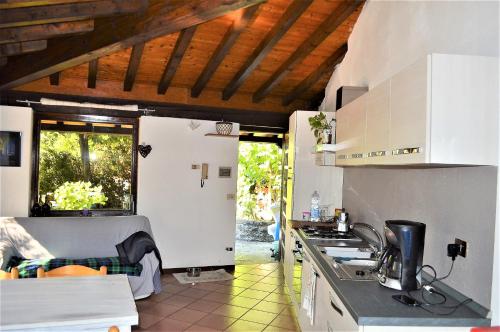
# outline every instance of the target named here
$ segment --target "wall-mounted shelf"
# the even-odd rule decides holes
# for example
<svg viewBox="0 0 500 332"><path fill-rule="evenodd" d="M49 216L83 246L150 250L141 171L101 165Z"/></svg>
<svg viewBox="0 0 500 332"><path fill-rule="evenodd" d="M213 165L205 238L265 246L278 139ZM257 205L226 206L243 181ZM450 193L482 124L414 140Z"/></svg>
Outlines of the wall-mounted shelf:
<svg viewBox="0 0 500 332"><path fill-rule="evenodd" d="M339 150L339 146L335 144L319 144L315 146L315 153L321 153L325 152L334 153L338 150Z"/></svg>
<svg viewBox="0 0 500 332"><path fill-rule="evenodd" d="M213 137L217 137L234 138L239 138L239 135L224 135L213 133L209 133L205 134L205 136Z"/></svg>

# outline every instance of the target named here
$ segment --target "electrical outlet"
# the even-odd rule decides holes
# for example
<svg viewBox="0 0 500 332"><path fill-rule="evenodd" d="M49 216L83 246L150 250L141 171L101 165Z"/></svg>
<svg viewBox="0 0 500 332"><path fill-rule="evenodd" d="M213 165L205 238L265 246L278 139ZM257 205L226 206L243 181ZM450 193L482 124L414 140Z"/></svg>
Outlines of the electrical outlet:
<svg viewBox="0 0 500 332"><path fill-rule="evenodd" d="M227 251L231 251L229 252L233 251L233 248L232 247L226 247L225 251L226 250Z"/></svg>
<svg viewBox="0 0 500 332"><path fill-rule="evenodd" d="M228 200L235 200L235 195L233 194L228 194L226 195L227 199Z"/></svg>
<svg viewBox="0 0 500 332"><path fill-rule="evenodd" d="M466 257L467 249L467 242L457 238L455 240L455 244L459 245L460 247L459 252L458 250L458 255L464 257L464 258Z"/></svg>

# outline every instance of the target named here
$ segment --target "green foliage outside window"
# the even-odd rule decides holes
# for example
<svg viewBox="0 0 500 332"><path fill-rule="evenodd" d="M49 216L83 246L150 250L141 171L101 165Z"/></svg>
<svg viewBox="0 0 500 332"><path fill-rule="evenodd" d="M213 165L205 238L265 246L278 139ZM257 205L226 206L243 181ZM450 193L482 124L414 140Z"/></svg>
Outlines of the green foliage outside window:
<svg viewBox="0 0 500 332"><path fill-rule="evenodd" d="M49 131L43 130L40 135L39 180L39 194L42 201L44 196L54 203L52 208L56 210L80 210L84 208L126 209L130 208L131 186L132 150L132 135L107 134ZM89 197L78 203L74 202L75 197L83 197L83 192L87 192ZM64 201L55 199L55 192L61 193L66 192ZM96 191L100 193L97 197L105 197L95 202L88 208L89 201L95 200ZM69 195L68 190L75 190L74 195Z"/></svg>
<svg viewBox="0 0 500 332"><path fill-rule="evenodd" d="M270 144L247 142L240 142L239 151L237 211L237 218L249 220L269 220L272 213L270 210L271 205L280 204L281 178L281 165L282 157L281 150L276 144Z"/></svg>
<svg viewBox="0 0 500 332"><path fill-rule="evenodd" d="M90 182L77 181L79 182L66 182L55 191L54 198L58 208L62 210L80 210L93 208L97 205L105 205L108 199L102 192L102 186L98 186L92 187Z"/></svg>

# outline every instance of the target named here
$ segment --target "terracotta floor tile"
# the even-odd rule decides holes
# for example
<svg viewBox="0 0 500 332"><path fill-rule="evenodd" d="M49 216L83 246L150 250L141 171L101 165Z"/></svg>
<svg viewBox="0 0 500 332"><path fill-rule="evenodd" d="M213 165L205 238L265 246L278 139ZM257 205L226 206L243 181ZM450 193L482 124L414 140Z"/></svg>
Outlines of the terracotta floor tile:
<svg viewBox="0 0 500 332"><path fill-rule="evenodd" d="M236 266L235 267L235 272L247 272L255 268L254 266L246 265L238 265Z"/></svg>
<svg viewBox="0 0 500 332"><path fill-rule="evenodd" d="M138 300L135 301L136 306L137 310L139 313L145 309L157 303L158 302L153 301L149 296L149 298Z"/></svg>
<svg viewBox="0 0 500 332"><path fill-rule="evenodd" d="M229 304L246 308L253 308L256 304L260 302L260 300L256 299L248 298L241 296L237 296L232 299L231 300Z"/></svg>
<svg viewBox="0 0 500 332"><path fill-rule="evenodd" d="M212 328L201 326L194 324L196 325L193 325L186 330L184 331L191 332L220 332L224 330L222 330L212 329Z"/></svg>
<svg viewBox="0 0 500 332"><path fill-rule="evenodd" d="M256 283L255 281L251 281L238 279L234 279L234 280L227 281L222 284L226 285L230 285L240 287L247 288L255 284Z"/></svg>
<svg viewBox="0 0 500 332"><path fill-rule="evenodd" d="M205 312L184 308L177 311L168 317L168 318L185 322L191 323L193 324L208 314Z"/></svg>
<svg viewBox="0 0 500 332"><path fill-rule="evenodd" d="M281 328L292 330L299 330L298 325L294 317L283 315L278 315L269 325Z"/></svg>
<svg viewBox="0 0 500 332"><path fill-rule="evenodd" d="M280 315L284 315L289 316L296 317L296 313L294 308L293 305L285 305L285 308L281 311Z"/></svg>
<svg viewBox="0 0 500 332"><path fill-rule="evenodd" d="M190 297L198 299L203 297L211 293L211 291L193 288L187 288L187 289L182 291L178 293L178 295Z"/></svg>
<svg viewBox="0 0 500 332"><path fill-rule="evenodd" d="M281 263L267 263L265 264L261 264L257 267L260 269L266 270L273 271L279 268L280 264Z"/></svg>
<svg viewBox="0 0 500 332"><path fill-rule="evenodd" d="M176 284L168 284L168 283L165 285L163 285L163 291L164 291L172 293L178 293L185 290L189 288L190 287Z"/></svg>
<svg viewBox="0 0 500 332"><path fill-rule="evenodd" d="M266 277L262 279L258 282L269 284L280 286L278 285L284 285L285 283L284 278L272 277Z"/></svg>
<svg viewBox="0 0 500 332"><path fill-rule="evenodd" d="M236 286L228 285L218 285L218 288L215 290L216 292L230 294L234 296L238 295L246 289L246 288Z"/></svg>
<svg viewBox="0 0 500 332"><path fill-rule="evenodd" d="M245 314L245 313L250 309L226 304L221 306L214 311L212 312L215 314L221 315L234 318L239 318Z"/></svg>
<svg viewBox="0 0 500 332"><path fill-rule="evenodd" d="M264 291L271 292L275 290L278 286L269 284L261 283L257 282L257 283L253 285L250 287L248 288L252 289Z"/></svg>
<svg viewBox="0 0 500 332"><path fill-rule="evenodd" d="M299 330L293 330L285 329L280 327L276 327L269 325L264 330L264 332L299 332Z"/></svg>
<svg viewBox="0 0 500 332"><path fill-rule="evenodd" d="M264 300L260 302L252 309L268 312L277 314L281 313L284 309L288 307L288 305L274 302L269 302Z"/></svg>
<svg viewBox="0 0 500 332"><path fill-rule="evenodd" d="M291 300L289 295L276 293L271 293L263 300L267 301L280 303L285 304L291 304Z"/></svg>
<svg viewBox="0 0 500 332"><path fill-rule="evenodd" d="M157 323L148 328L150 329L148 330L155 331L183 331L190 327L192 325L189 323L171 319L169 318L164 318Z"/></svg>
<svg viewBox="0 0 500 332"><path fill-rule="evenodd" d="M139 327L142 329L144 329L148 328L162 319L164 318L156 315L144 313L140 313L139 316Z"/></svg>
<svg viewBox="0 0 500 332"><path fill-rule="evenodd" d="M201 299L192 303L185 307L186 308L201 311L208 313L212 312L222 305L222 303L212 301L208 301Z"/></svg>
<svg viewBox="0 0 500 332"><path fill-rule="evenodd" d="M252 281L257 282L264 278L263 276L251 274L243 274L239 276L238 275L237 280L241 280Z"/></svg>
<svg viewBox="0 0 500 332"><path fill-rule="evenodd" d="M202 298L204 300L217 302L222 303L229 304L231 300L234 297L230 294L216 292L212 292L214 293L211 293Z"/></svg>
<svg viewBox="0 0 500 332"><path fill-rule="evenodd" d="M255 268L255 269L247 271L246 273L249 274L264 276L268 276L270 273L274 273L268 270L265 270L257 268Z"/></svg>
<svg viewBox="0 0 500 332"><path fill-rule="evenodd" d="M237 320L235 319L230 317L219 315L213 314L209 314L196 323L196 325L207 327L218 330L223 330L227 328L229 326Z"/></svg>
<svg viewBox="0 0 500 332"><path fill-rule="evenodd" d="M176 294L163 290L161 293L157 294L153 294L149 297L147 299L152 301L155 302L161 302L170 297Z"/></svg>
<svg viewBox="0 0 500 332"><path fill-rule="evenodd" d="M266 325L258 323L241 320L238 320L227 329L226 331L237 332L252 332L263 331L264 328L266 328Z"/></svg>
<svg viewBox="0 0 500 332"><path fill-rule="evenodd" d="M157 303L153 305L143 309L140 313L145 313L147 314L154 315L160 318L164 318L179 310L179 307L173 305L161 303Z"/></svg>
<svg viewBox="0 0 500 332"><path fill-rule="evenodd" d="M253 309L251 309L239 319L263 324L268 324L272 322L277 316L277 314L268 312L261 311Z"/></svg>
<svg viewBox="0 0 500 332"><path fill-rule="evenodd" d="M248 289L239 294L245 297L257 299L261 300L270 295L270 292L263 291L252 289Z"/></svg>
<svg viewBox="0 0 500 332"><path fill-rule="evenodd" d="M287 294L288 296L289 292L288 287L285 285L281 285L283 286L277 286L277 288L273 291L274 293Z"/></svg>
<svg viewBox="0 0 500 332"><path fill-rule="evenodd" d="M190 297L183 296L177 295L175 295L168 298L160 303L172 305L180 307L184 307L190 304L196 300Z"/></svg>

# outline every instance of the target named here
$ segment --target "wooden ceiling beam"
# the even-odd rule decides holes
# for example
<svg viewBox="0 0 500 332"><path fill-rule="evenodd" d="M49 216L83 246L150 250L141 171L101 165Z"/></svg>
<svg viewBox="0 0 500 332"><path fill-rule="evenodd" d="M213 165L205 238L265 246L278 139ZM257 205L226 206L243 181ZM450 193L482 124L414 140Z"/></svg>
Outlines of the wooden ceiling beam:
<svg viewBox="0 0 500 332"><path fill-rule="evenodd" d="M94 59L89 62L88 75L88 82L87 87L90 88L95 89L96 87L97 78L98 66L98 59Z"/></svg>
<svg viewBox="0 0 500 332"><path fill-rule="evenodd" d="M339 3L338 7L323 21L320 25L296 50L270 77L254 94L252 98L255 103L259 102L269 94L274 87L284 79L286 75L292 71L294 67L298 64L305 58L345 21L365 0L346 0Z"/></svg>
<svg viewBox="0 0 500 332"><path fill-rule="evenodd" d="M50 6L17 8L9 9L0 9L0 28L16 27L61 22L76 21L101 17L132 13L143 11L148 7L148 0L100 0L102 1L60 4L51 4Z"/></svg>
<svg viewBox="0 0 500 332"><path fill-rule="evenodd" d="M161 78L158 86L157 93L160 94L165 94L172 80L187 49L196 30L196 26L191 27L181 31L178 37L174 48L170 56Z"/></svg>
<svg viewBox="0 0 500 332"><path fill-rule="evenodd" d="M213 53L210 59L191 90L191 97L196 98L199 96L206 85L225 57L229 52L241 33L250 23L256 12L259 6L256 5L245 10L241 17L235 20L227 31L223 38L216 49Z"/></svg>
<svg viewBox="0 0 500 332"><path fill-rule="evenodd" d="M8 61L8 58L4 56L0 56L0 67L2 67L6 65Z"/></svg>
<svg viewBox="0 0 500 332"><path fill-rule="evenodd" d="M38 40L36 41L31 41L15 43L5 44L0 45L0 56L12 56L21 54L26 53L34 52L43 50L47 48L47 40Z"/></svg>
<svg viewBox="0 0 500 332"><path fill-rule="evenodd" d="M118 17L101 19L93 32L86 34L84 42L79 37L74 36L58 40L52 40L48 49L40 52L35 55L29 54L18 56L11 63L0 70L0 90L9 89L54 73L130 47L141 42L146 42L155 38L197 25L237 10L261 3L265 0L199 0L181 1L173 3L169 1L150 0L150 5L146 13L142 15L125 15Z"/></svg>
<svg viewBox="0 0 500 332"><path fill-rule="evenodd" d="M60 77L60 72L56 72L58 73L51 74L49 77L50 85L57 86L59 85Z"/></svg>
<svg viewBox="0 0 500 332"><path fill-rule="evenodd" d="M282 99L282 105L287 106L293 101L300 97L303 93L310 89L321 77L327 73L331 73L335 66L341 62L345 55L348 48L346 43L340 47L328 58L315 70L310 74L302 81L288 94Z"/></svg>
<svg viewBox="0 0 500 332"><path fill-rule="evenodd" d="M45 40L50 38L73 34L78 34L92 31L94 28L94 24L93 20L87 20L78 22L56 23L46 24L24 27L0 29L0 44L12 43L39 40Z"/></svg>
<svg viewBox="0 0 500 332"><path fill-rule="evenodd" d="M141 61L142 54L144 49L145 43L142 42L133 46L130 57L126 75L124 82L124 91L131 91L133 87L138 69Z"/></svg>
<svg viewBox="0 0 500 332"><path fill-rule="evenodd" d="M28 7L32 7L52 5L72 3L79 2L92 2L97 0L5 0L0 3L0 9L8 9Z"/></svg>
<svg viewBox="0 0 500 332"><path fill-rule="evenodd" d="M313 0L302 0L292 2L280 19L267 34L265 37L256 48L223 91L222 100L229 100L243 83L250 75L253 71L261 62L296 21L309 6Z"/></svg>

